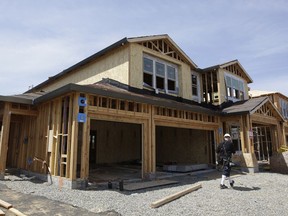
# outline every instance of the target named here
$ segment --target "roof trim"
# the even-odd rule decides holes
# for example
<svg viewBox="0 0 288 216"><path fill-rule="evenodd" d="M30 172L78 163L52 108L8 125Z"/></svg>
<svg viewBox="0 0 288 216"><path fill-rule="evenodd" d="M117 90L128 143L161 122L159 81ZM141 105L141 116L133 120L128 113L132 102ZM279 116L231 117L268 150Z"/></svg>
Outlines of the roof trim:
<svg viewBox="0 0 288 216"><path fill-rule="evenodd" d="M22 97L12 96L1 96L0 94L0 101L8 102L17 103L32 105L33 103L33 99L21 98Z"/></svg>

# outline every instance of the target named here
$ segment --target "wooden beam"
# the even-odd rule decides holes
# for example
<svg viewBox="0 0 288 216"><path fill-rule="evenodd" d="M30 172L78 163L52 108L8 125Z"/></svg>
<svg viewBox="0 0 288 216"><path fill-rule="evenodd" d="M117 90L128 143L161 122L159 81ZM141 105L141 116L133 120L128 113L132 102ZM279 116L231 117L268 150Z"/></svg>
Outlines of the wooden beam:
<svg viewBox="0 0 288 216"><path fill-rule="evenodd" d="M90 127L90 118L88 117L87 110L88 110L87 107L84 107L84 113L86 114L87 118L86 117L86 122L82 123L83 124L82 139L82 143L81 162L81 171L80 178L83 179L88 179L89 173L89 145ZM86 98L88 97L86 94Z"/></svg>
<svg viewBox="0 0 288 216"><path fill-rule="evenodd" d="M0 216L5 216L5 214L0 208Z"/></svg>
<svg viewBox="0 0 288 216"><path fill-rule="evenodd" d="M0 139L0 178L4 177L4 172L5 174L7 155L9 138L10 123L11 119L11 115L10 111L11 105L10 103L5 103L4 108L4 112L1 130Z"/></svg>
<svg viewBox="0 0 288 216"><path fill-rule="evenodd" d="M12 207L13 208L9 208L9 212L10 211L16 215L17 216L27 216L18 210Z"/></svg>
<svg viewBox="0 0 288 216"><path fill-rule="evenodd" d="M164 198L159 200L152 203L151 206L152 208L156 208L163 205L176 199L180 198L180 197L185 195L202 187L202 185L200 184L196 184L198 185L193 185L193 186L181 191L168 196Z"/></svg>
<svg viewBox="0 0 288 216"><path fill-rule="evenodd" d="M79 110L78 101L79 93L77 93L73 96L75 97L71 97L73 100L73 107L72 105L73 112L72 116L71 139L71 144L70 163L70 179L72 180L76 180L77 176L76 177L77 171L77 159L78 141L78 126L77 117Z"/></svg>
<svg viewBox="0 0 288 216"><path fill-rule="evenodd" d="M5 201L0 199L0 206L4 207L4 208L8 209L12 207L12 204L9 203Z"/></svg>

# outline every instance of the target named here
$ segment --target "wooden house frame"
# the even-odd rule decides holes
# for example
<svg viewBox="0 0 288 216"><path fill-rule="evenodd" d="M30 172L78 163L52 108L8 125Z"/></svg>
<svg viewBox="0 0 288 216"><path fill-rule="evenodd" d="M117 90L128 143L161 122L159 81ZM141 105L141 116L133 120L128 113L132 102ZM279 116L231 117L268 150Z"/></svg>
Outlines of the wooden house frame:
<svg viewBox="0 0 288 216"><path fill-rule="evenodd" d="M156 165L168 162L198 164L215 164L215 148L226 132L232 133L236 126L239 132L241 151L245 167L250 171L257 170L257 161L254 150L253 126L263 125L271 129L272 150L276 152L285 140L283 125L285 120L268 98L248 99L248 84L253 81L237 60L200 70L195 63L186 55L167 34L135 38L125 38L54 76L30 90L20 95L8 96L0 96L0 177L4 177L6 167L13 167L32 172L46 179L49 172L54 182L70 188L81 188L87 185L90 170L96 163L114 163L132 160L141 161L141 178L153 178L157 174ZM233 86L230 82L235 81L238 87ZM97 138L97 149L93 148ZM160 66L159 71L154 68ZM197 91L193 91L193 84Z"/></svg>

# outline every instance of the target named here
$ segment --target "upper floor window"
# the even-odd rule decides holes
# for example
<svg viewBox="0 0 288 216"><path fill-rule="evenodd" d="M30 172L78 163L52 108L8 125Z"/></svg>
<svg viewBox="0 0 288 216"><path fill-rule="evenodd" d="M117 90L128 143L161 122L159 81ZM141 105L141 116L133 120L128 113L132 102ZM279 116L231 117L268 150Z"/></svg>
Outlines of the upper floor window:
<svg viewBox="0 0 288 216"><path fill-rule="evenodd" d="M244 100L244 85L243 81L235 78L231 76L225 75L226 86L227 90L227 94L228 98L236 99L240 100Z"/></svg>
<svg viewBox="0 0 288 216"><path fill-rule="evenodd" d="M283 116L287 119L288 119L288 102L284 100L280 99L281 112Z"/></svg>
<svg viewBox="0 0 288 216"><path fill-rule="evenodd" d="M192 96L198 96L198 79L197 75L193 74L192 75Z"/></svg>
<svg viewBox="0 0 288 216"><path fill-rule="evenodd" d="M157 59L150 56L145 55L143 58L143 85L147 87L151 87L158 90L172 93L177 93L178 91L177 69L177 66L174 65L169 63L162 60Z"/></svg>

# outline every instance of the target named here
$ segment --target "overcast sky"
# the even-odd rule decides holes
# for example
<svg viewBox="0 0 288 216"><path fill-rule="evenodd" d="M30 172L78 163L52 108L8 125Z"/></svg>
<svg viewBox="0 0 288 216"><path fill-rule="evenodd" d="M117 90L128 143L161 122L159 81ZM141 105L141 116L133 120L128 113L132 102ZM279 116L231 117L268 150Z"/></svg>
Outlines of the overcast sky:
<svg viewBox="0 0 288 216"><path fill-rule="evenodd" d="M35 0L0 0L0 95L9 95L22 93L28 90L29 86L34 86L104 48L125 37L133 37L160 34L168 34L195 63L201 68L207 67L233 60L238 59L254 82L250 87L255 90L277 91L288 96L288 0L183 0L177 1L171 0Z"/></svg>

